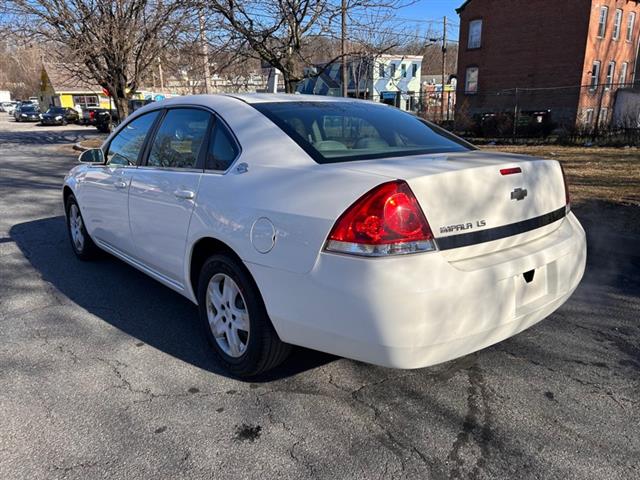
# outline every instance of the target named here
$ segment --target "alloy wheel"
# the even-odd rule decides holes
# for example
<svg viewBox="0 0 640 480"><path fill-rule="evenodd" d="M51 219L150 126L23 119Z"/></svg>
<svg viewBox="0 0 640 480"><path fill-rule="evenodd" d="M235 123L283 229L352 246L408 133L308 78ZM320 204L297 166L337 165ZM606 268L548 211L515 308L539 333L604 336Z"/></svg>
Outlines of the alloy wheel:
<svg viewBox="0 0 640 480"><path fill-rule="evenodd" d="M83 252L85 240L83 232L83 222L82 217L78 208L76 204L72 204L70 207L70 214L69 225L72 241L78 252Z"/></svg>
<svg viewBox="0 0 640 480"><path fill-rule="evenodd" d="M209 326L217 344L225 354L233 358L240 358L245 352L249 343L250 328L249 313L243 296L234 280L224 273L217 273L210 279L207 289L207 296L206 303Z"/></svg>

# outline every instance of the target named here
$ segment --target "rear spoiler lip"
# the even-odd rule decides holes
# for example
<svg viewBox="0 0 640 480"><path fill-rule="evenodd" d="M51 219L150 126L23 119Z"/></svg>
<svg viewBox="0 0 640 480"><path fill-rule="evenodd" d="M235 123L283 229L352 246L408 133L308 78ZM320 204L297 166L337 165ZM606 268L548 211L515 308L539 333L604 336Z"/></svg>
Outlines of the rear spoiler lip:
<svg viewBox="0 0 640 480"><path fill-rule="evenodd" d="M465 233L443 237L436 237L435 240L438 250L447 250L464 247L501 239L527 232L540 228L555 222L563 218L567 215L567 210L566 205L549 213L525 220L506 225L473 232Z"/></svg>

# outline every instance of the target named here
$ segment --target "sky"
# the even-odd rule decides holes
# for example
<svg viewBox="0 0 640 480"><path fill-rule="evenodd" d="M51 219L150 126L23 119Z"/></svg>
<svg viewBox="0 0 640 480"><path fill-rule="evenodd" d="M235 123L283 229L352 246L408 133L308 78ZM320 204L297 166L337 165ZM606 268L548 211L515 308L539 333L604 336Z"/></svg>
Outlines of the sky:
<svg viewBox="0 0 640 480"><path fill-rule="evenodd" d="M405 18L409 21L413 21L417 24L429 21L439 22L433 24L433 28L439 32L442 32L442 18L447 15L448 23L448 37L451 31L451 38L457 40L458 36L458 30L459 18L455 10L463 4L465 0L418 0L412 4L398 11L397 16Z"/></svg>

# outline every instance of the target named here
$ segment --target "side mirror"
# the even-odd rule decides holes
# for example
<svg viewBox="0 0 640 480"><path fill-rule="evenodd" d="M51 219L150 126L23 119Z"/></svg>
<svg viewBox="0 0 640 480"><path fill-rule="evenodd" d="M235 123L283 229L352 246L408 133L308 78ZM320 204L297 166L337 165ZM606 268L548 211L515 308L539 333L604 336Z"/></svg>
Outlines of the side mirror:
<svg viewBox="0 0 640 480"><path fill-rule="evenodd" d="M81 153L78 160L80 163L103 164L105 160L104 159L104 154L102 149L95 148L97 149L90 149L85 151Z"/></svg>

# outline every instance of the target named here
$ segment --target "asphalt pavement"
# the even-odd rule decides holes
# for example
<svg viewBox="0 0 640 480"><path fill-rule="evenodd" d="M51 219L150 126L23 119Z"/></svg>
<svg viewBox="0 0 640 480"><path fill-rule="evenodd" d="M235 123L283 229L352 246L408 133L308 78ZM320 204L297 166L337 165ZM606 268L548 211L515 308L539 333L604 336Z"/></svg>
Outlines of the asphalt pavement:
<svg viewBox="0 0 640 480"><path fill-rule="evenodd" d="M630 214L639 207L587 202L573 207L589 232L589 261L585 278L573 297L548 319L515 337L474 354L434 367L408 371L381 368L298 348L284 366L250 383L227 377L212 358L198 326L193 304L111 256L90 264L75 259L65 233L60 187L64 174L76 163L71 144L97 134L89 126L43 127L15 122L0 114L0 479L329 479L456 478L623 479L640 478L640 236Z"/></svg>

